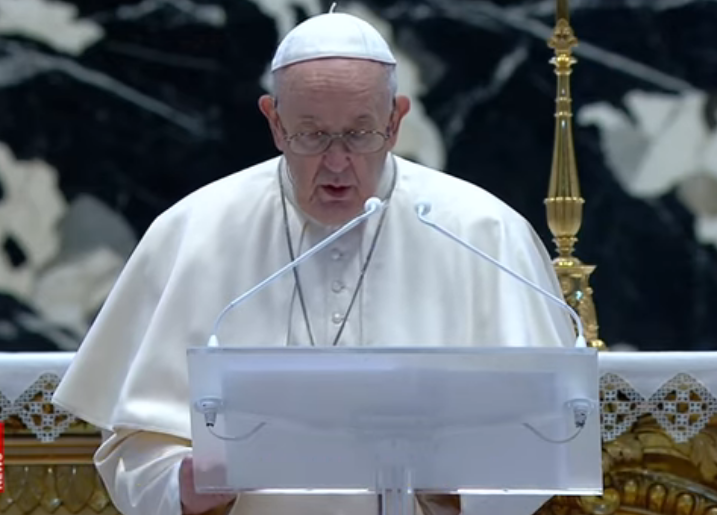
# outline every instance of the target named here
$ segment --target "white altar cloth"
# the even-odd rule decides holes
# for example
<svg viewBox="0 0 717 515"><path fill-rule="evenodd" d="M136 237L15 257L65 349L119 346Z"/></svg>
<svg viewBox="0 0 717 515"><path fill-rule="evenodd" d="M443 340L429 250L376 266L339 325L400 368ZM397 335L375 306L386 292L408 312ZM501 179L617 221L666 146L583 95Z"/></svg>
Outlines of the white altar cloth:
<svg viewBox="0 0 717 515"><path fill-rule="evenodd" d="M717 412L717 352L607 352L599 354L602 438L606 443L629 431L640 416L651 414L669 436L678 442L687 441L699 432ZM76 420L71 415L57 410L47 410L54 390L74 357L74 353L0 353L0 421L14 415L20 417L28 428L42 441L53 441ZM36 423L37 415L42 415L42 424Z"/></svg>
<svg viewBox="0 0 717 515"><path fill-rule="evenodd" d="M699 433L717 412L717 352L686 352L614 353L606 352L599 355L602 437L604 442L612 441L628 431L641 415L651 415L665 432L677 443L686 442Z"/></svg>
<svg viewBox="0 0 717 515"><path fill-rule="evenodd" d="M74 356L74 352L50 352L46 353L40 352L12 353L0 352L0 395L5 396L9 401L14 402L36 382L43 374L49 374L55 377L60 378L64 376Z"/></svg>
<svg viewBox="0 0 717 515"><path fill-rule="evenodd" d="M77 420L70 414L56 409L51 404L52 395L60 380L64 376L75 354L68 352L38 353L4 353L0 354L0 421L4 421L13 416L18 417L29 431L44 443L54 441Z"/></svg>
<svg viewBox="0 0 717 515"><path fill-rule="evenodd" d="M717 393L717 352L634 352L618 353L604 352L599 355L600 376L604 377L608 372L626 379L643 397L648 398L671 379L680 373L688 374L703 384L709 391Z"/></svg>

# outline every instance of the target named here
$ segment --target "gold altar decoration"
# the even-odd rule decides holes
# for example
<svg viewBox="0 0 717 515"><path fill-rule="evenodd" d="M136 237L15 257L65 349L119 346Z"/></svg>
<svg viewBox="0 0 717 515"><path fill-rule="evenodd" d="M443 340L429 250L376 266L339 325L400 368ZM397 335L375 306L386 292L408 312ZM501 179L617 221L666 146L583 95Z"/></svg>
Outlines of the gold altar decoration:
<svg viewBox="0 0 717 515"><path fill-rule="evenodd" d="M702 431L686 443L677 443L659 426L651 415L643 415L630 431L603 445L603 496L594 497L557 496L545 504L535 515L658 515L717 515L717 418L713 418ZM556 52L552 60L557 78L554 151L546 207L548 223L558 252L554 264L565 299L578 313L584 325L587 344L605 351L606 344L599 339L597 317L589 281L595 266L586 265L573 255L582 221L584 200L580 192L573 137L570 79L573 65L577 62L571 51L579 43L570 24L569 0L556 0L556 25L547 45Z"/></svg>
<svg viewBox="0 0 717 515"><path fill-rule="evenodd" d="M658 426L652 417L644 416L635 425L631 431L603 445L604 495L599 497L577 497L559 496L554 498L540 509L536 515L625 515L629 514L656 515L717 515L717 418L713 418L703 430L688 442L677 444Z"/></svg>
<svg viewBox="0 0 717 515"><path fill-rule="evenodd" d="M94 466L92 457L100 442L100 438L95 429L90 435L83 423L79 429L70 429L54 442L41 442L25 428L12 424L6 433L5 452L5 491L0 496L0 515L50 514L57 515L83 514L102 515L118 515Z"/></svg>
<svg viewBox="0 0 717 515"><path fill-rule="evenodd" d="M26 418L13 414L5 418L5 490L0 496L0 515L52 514L57 515L83 514L104 515L118 515L94 466L93 456L101 440L97 429L83 421L76 420L68 415L60 412L51 404L51 397L59 382L59 378L44 376L35 383L39 387L36 393L25 400L21 406ZM61 432L60 437L50 441L42 441L38 434L48 434Z"/></svg>
<svg viewBox="0 0 717 515"><path fill-rule="evenodd" d="M573 253L581 225L584 200L581 196L575 156L572 125L572 102L570 86L572 67L576 62L571 50L579 43L570 25L568 0L557 0L556 25L548 44L556 53L552 60L557 78L554 148L548 195L545 201L549 228L553 234L558 254L554 261L554 265L564 297L580 316L584 327L586 341L590 346L605 350L605 344L599 339L597 317L589 280L595 267L583 264Z"/></svg>

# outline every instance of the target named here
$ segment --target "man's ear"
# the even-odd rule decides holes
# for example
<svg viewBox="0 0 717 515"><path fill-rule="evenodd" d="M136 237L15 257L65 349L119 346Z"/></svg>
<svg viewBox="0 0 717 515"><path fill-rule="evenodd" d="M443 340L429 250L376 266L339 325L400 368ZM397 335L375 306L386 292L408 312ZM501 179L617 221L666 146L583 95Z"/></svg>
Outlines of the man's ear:
<svg viewBox="0 0 717 515"><path fill-rule="evenodd" d="M270 95L262 95L258 102L259 108L260 110L267 120L276 146L278 150L283 151L285 143L285 136L279 120L279 117L277 112L275 99Z"/></svg>
<svg viewBox="0 0 717 515"><path fill-rule="evenodd" d="M390 121L391 135L389 142L392 149L397 142L400 125L403 119L408 113L410 111L411 103L408 97L402 95L396 97L393 113Z"/></svg>

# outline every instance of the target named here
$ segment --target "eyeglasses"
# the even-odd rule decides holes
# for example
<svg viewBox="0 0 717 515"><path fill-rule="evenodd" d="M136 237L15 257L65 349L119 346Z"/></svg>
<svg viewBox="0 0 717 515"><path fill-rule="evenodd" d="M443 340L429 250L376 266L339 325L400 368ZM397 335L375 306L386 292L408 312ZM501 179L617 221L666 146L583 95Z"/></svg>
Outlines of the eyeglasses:
<svg viewBox="0 0 717 515"><path fill-rule="evenodd" d="M287 137L286 140L292 152L301 155L314 155L322 153L328 149L335 139L341 139L351 152L359 154L367 154L377 152L383 148L390 135L377 131L350 131L342 133L328 133L321 131L307 133L297 133Z"/></svg>

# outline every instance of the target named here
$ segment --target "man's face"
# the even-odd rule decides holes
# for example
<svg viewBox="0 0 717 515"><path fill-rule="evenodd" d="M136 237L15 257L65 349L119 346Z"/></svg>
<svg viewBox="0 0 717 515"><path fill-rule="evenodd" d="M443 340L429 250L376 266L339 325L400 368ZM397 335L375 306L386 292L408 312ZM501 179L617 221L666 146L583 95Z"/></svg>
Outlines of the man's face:
<svg viewBox="0 0 717 515"><path fill-rule="evenodd" d="M293 180L296 199L302 209L310 216L327 225L339 225L360 214L367 199L375 195L387 154L394 146L400 121L408 110L408 100L404 98L391 99L385 68L377 63L357 60L327 59L297 64L282 71L278 87L278 107L270 97L262 97L260 107L269 120L276 145L285 155ZM331 138L327 136L342 133L346 138ZM330 142L326 148L319 142Z"/></svg>

